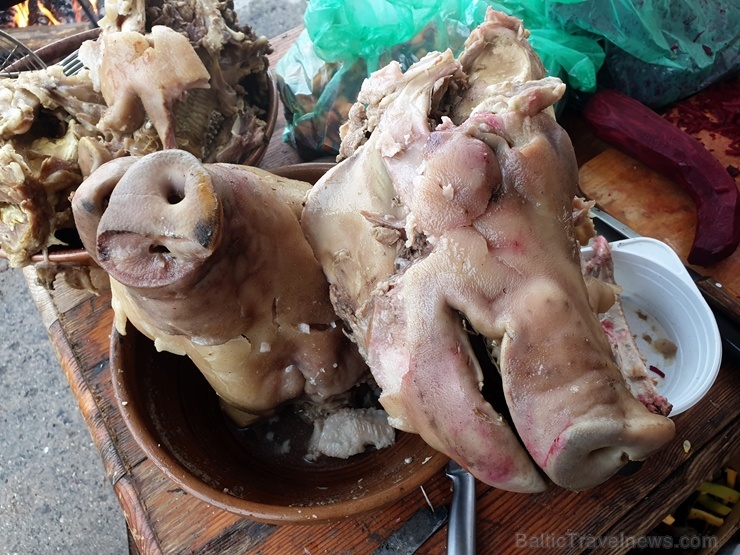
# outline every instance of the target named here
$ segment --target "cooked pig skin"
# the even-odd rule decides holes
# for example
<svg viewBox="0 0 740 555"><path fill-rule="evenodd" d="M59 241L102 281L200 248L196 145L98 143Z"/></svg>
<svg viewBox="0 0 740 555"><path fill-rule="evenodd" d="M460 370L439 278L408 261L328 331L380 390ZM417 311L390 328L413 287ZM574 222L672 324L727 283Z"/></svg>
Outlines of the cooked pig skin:
<svg viewBox="0 0 740 555"><path fill-rule="evenodd" d="M176 148L174 117L174 105L187 90L197 88L207 88L210 75L186 37L165 26L154 26L148 36L134 31L125 31L101 35L97 41L87 41L80 47L80 59L89 67L93 68L91 75L95 88L101 91L108 108L100 124L102 130L110 129L120 133L130 133L141 127L147 115L157 131L164 148ZM99 67L95 62L100 57Z"/></svg>
<svg viewBox="0 0 740 555"><path fill-rule="evenodd" d="M73 197L75 219L85 247L111 278L118 329L124 333L126 317L160 348L190 356L229 408L251 415L264 415L287 400L305 395L319 401L352 388L367 368L346 336L330 303L326 279L301 231L298 217L308 184L276 177L257 169L225 164L204 165L183 150L162 151L138 159L126 158L109 161L85 180Z"/></svg>
<svg viewBox="0 0 740 555"><path fill-rule="evenodd" d="M432 139L428 124L430 89L443 86L450 77L461 77L459 63L448 52L430 54L402 75L399 65L391 64L377 74L378 80L362 91L384 101L384 109L368 142L324 176L310 192L302 218L303 228L332 285L332 293L338 313L347 320L382 392L380 400L395 427L420 434L430 445L459 461L484 482L513 491L530 492L544 490L545 482L507 424L479 394L482 374L453 301L448 297L464 287L466 273L477 269L467 263L466 251L486 252L485 241L468 224L481 213L473 199L486 205L500 177L495 156L482 141L473 145L472 153L447 166L434 160L433 152L466 151L453 141L447 146L435 139L457 132L460 144L469 147L473 137L462 131L441 131ZM419 192L411 185L419 168L430 166L445 175L456 176L448 191L436 194L423 177ZM424 218L435 214L435 209L425 210L425 193L437 201L443 211L454 201L456 188L462 189L458 198L478 213L467 217L468 226L454 227L466 218L464 205L449 218ZM416 234L433 228L441 232L431 253L426 253L431 248L416 241ZM415 249L425 250L426 257L414 261ZM403 199L422 208L417 216ZM485 164L470 164L478 156ZM398 263L407 269L396 272Z"/></svg>
<svg viewBox="0 0 740 555"><path fill-rule="evenodd" d="M383 392L380 399L395 427L419 433L429 444L453 458L487 484L513 491L536 492L546 487L529 454L555 483L577 491L609 479L627 460L644 458L673 438L674 426L667 418L649 413L627 390L591 302L602 304L586 289L572 217L578 174L572 144L553 116L551 107L565 89L558 79L542 78L537 65L512 66L512 80L468 79L487 86L470 88L472 99L465 98L466 77L461 64L448 53L431 53L403 74L397 64L385 67L366 81L343 135L350 141L342 153L350 156L326 174L309 193L301 221L305 232L330 281L335 308L352 327L353 335ZM482 372L471 347L460 312L476 331L501 345L500 367L506 400L523 447L503 419L480 394ZM523 49L527 51L510 59L532 60L519 20L490 12L483 26L505 27L479 30L477 37L496 37L497 49ZM446 111L433 103L460 89L464 98L448 103L466 109L434 126L429 115ZM486 69L462 54L472 72ZM487 54L490 50L472 43L467 50Z"/></svg>
<svg viewBox="0 0 740 555"><path fill-rule="evenodd" d="M525 446L536 462L556 484L574 490L583 490L605 481L629 460L643 460L674 437L674 425L669 419L652 414L630 393L612 356L610 345L590 304L571 230L572 222L559 220L559 215L569 211L577 177L575 162L568 137L549 115L542 114L530 119L507 114L507 134L511 143L502 159L505 190L496 209L489 212L477 228L486 232L499 265L494 271L505 283L506 298L494 321L505 322L500 362L504 391L514 424ZM488 336L480 321L470 318L474 327Z"/></svg>

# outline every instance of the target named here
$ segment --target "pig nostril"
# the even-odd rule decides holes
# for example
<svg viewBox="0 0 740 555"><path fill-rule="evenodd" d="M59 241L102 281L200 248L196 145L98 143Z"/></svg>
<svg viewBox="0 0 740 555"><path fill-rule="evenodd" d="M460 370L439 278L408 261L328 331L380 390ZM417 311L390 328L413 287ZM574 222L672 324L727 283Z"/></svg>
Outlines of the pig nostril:
<svg viewBox="0 0 740 555"><path fill-rule="evenodd" d="M167 184L167 201L171 204L176 204L185 198L185 192L182 187L175 183L171 182Z"/></svg>
<svg viewBox="0 0 740 555"><path fill-rule="evenodd" d="M166 246L157 244L150 245L149 250L150 254L163 254L170 253L169 249Z"/></svg>
<svg viewBox="0 0 740 555"><path fill-rule="evenodd" d="M177 204L183 200L184 196L181 192L174 190L169 193L167 197L167 201L171 204Z"/></svg>

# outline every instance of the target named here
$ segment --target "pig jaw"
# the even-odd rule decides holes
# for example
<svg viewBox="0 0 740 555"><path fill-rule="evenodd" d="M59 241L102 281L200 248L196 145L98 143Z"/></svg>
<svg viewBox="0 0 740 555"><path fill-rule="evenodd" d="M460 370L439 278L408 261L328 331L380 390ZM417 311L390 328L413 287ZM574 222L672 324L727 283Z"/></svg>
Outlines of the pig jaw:
<svg viewBox="0 0 740 555"><path fill-rule="evenodd" d="M379 400L388 413L391 424L399 429L420 434L429 445L455 459L478 478L492 486L514 492L531 493L543 491L546 485L541 475L507 423L480 394L483 376L478 362L458 313L449 306L444 292L454 285L442 274L436 282L430 282L429 272L436 272L436 265L419 263L406 272L385 294L374 299L373 314L366 336L367 360L375 378L383 392ZM422 300L418 297L417 288L422 284L427 287Z"/></svg>
<svg viewBox="0 0 740 555"><path fill-rule="evenodd" d="M500 364L505 395L514 425L530 455L556 485L577 491L587 489L603 483L628 462L644 460L673 438L675 430L672 420L649 412L628 390L612 356L609 344L588 304L585 293L578 295L556 284L539 282L535 291L521 294L529 301L528 310L519 313L537 317L528 322L521 318L512 322L502 340Z"/></svg>

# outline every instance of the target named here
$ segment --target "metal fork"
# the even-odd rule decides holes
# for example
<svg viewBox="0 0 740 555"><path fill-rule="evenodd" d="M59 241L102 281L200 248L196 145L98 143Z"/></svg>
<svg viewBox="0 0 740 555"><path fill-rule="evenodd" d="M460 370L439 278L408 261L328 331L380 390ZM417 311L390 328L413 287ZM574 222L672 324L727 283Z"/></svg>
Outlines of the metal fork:
<svg viewBox="0 0 740 555"><path fill-rule="evenodd" d="M18 76L19 72L45 68L46 64L38 56L35 52L30 49L22 42L0 29L0 52L2 52L2 57L0 57L0 76L14 78Z"/></svg>
<svg viewBox="0 0 740 555"><path fill-rule="evenodd" d="M84 64L82 62L79 58L79 50L75 50L63 59L56 64L62 66L64 75L68 76L75 75L84 68Z"/></svg>

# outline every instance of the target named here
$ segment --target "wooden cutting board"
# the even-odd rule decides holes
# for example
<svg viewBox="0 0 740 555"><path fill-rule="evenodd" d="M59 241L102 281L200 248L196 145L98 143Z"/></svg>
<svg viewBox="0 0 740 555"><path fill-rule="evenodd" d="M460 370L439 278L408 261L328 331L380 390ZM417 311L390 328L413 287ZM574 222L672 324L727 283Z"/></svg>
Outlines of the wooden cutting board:
<svg viewBox="0 0 740 555"><path fill-rule="evenodd" d="M609 148L580 167L580 188L586 196L596 201L606 211L642 235L662 240L673 248L685 263L694 237L696 224L696 211L692 199L680 186L631 157L613 148ZM700 274L713 277L740 303L740 248L727 259L710 267L691 266ZM730 152L731 140L731 131L727 126L725 131L688 131L696 138L726 167L740 168L740 156ZM740 77L722 84L722 97L733 101L735 106L740 106ZM716 98L717 89L711 88L689 100L691 107L705 106L707 98ZM740 116L736 111L734 116L735 134L740 123ZM675 116L679 108L673 107L666 114ZM736 184L740 186L740 177L735 176Z"/></svg>

